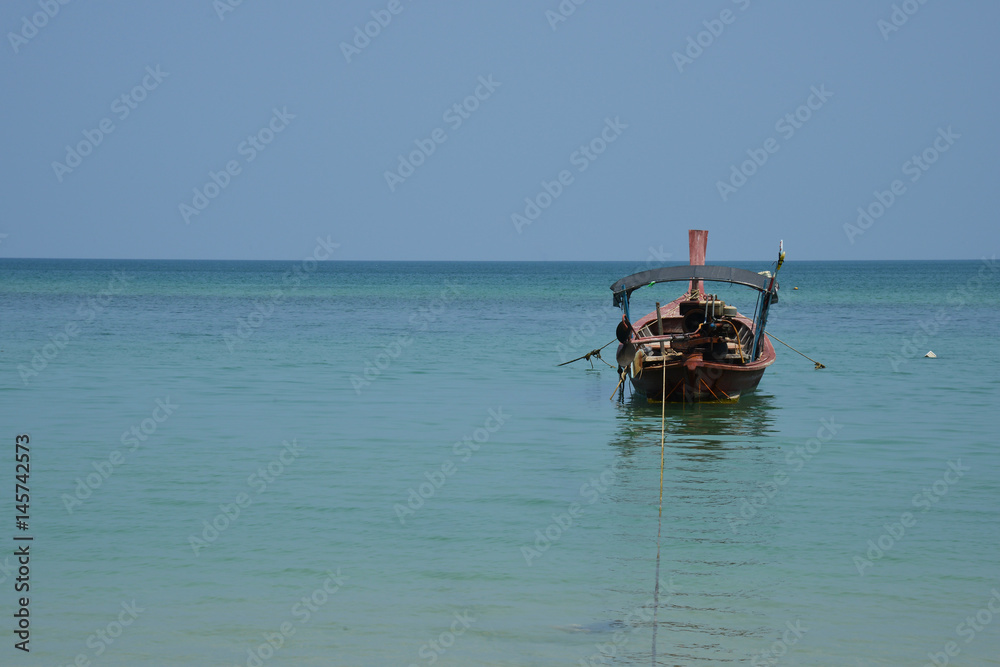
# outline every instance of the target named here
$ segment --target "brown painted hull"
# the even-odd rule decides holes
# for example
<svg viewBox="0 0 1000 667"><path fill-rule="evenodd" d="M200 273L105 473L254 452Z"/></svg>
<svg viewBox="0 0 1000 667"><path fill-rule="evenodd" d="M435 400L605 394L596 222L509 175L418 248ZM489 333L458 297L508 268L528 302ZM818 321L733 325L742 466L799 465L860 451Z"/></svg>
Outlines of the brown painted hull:
<svg viewBox="0 0 1000 667"><path fill-rule="evenodd" d="M641 372L630 377L635 392L657 402L661 401L665 390L667 402L722 402L738 400L741 395L749 393L756 389L765 371L775 360L775 353L769 338L765 335L762 342L762 353L757 361L748 364L738 365L705 361L701 353L696 352L686 355L682 359L668 362L664 365L657 361L643 363Z"/></svg>

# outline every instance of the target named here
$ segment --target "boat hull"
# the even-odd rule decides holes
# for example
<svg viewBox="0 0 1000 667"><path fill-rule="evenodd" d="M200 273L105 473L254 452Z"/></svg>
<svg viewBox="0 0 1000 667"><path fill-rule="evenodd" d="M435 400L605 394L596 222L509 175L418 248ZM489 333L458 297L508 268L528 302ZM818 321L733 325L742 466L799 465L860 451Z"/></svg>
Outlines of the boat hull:
<svg viewBox="0 0 1000 667"><path fill-rule="evenodd" d="M757 361L742 365L706 361L701 353L695 352L664 364L657 361L641 361L630 366L630 380L635 392L657 402L662 401L665 392L667 402L726 402L738 400L741 395L749 393L756 389L765 371L776 360L773 347L766 335L762 341L762 353ZM628 346L619 347L623 357L628 354Z"/></svg>

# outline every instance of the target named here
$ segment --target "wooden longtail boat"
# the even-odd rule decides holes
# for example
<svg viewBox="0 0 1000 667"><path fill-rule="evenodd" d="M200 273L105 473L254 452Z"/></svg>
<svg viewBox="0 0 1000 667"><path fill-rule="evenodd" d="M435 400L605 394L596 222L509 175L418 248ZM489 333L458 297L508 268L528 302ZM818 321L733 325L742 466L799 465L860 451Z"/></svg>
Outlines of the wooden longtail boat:
<svg viewBox="0 0 1000 667"><path fill-rule="evenodd" d="M779 258L773 270L757 273L739 268L704 265L708 231L689 230L690 264L644 271L623 278L612 285L613 303L624 312L617 329L619 373L629 377L635 392L654 400L700 402L733 401L756 388L766 369L775 361L776 353L765 329L770 305L777 301L778 286L775 276L785 257L779 244ZM632 322L629 310L629 300L634 290L657 283L689 281L689 290L677 299ZM720 282L747 286L759 292L754 316L750 319L703 289L704 282Z"/></svg>

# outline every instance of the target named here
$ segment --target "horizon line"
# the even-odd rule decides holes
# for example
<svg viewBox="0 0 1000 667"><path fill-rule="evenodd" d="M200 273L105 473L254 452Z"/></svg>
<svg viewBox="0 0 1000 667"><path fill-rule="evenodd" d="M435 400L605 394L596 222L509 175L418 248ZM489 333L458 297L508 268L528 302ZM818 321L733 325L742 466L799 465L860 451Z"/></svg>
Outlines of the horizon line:
<svg viewBox="0 0 1000 667"><path fill-rule="evenodd" d="M321 263L348 262L473 263L654 263L649 260L625 259L444 259L403 259L365 258L363 259L337 259L315 260ZM137 261L160 262L183 261L212 262L289 262L302 261L303 258L188 258L82 257L55 257L25 256L23 257L0 257L0 261L9 260L93 261ZM966 258L908 258L802 259L788 259L785 263L804 262L896 262L919 261L981 261L987 259L995 259L995 253L992 257ZM722 259L706 261L707 265L723 262L774 262L766 259ZM678 264L685 265L684 261L668 261L658 262L664 265Z"/></svg>

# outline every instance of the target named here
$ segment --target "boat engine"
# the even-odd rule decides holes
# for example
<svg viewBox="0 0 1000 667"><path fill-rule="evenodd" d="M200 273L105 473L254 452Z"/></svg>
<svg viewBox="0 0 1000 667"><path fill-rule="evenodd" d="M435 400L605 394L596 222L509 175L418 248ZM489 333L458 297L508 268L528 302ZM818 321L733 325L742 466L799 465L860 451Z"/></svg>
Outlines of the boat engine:
<svg viewBox="0 0 1000 667"><path fill-rule="evenodd" d="M689 308L683 316L683 329L685 333L692 333L698 329L705 320L705 311L698 308ZM682 308L685 304L681 304Z"/></svg>
<svg viewBox="0 0 1000 667"><path fill-rule="evenodd" d="M697 337L691 340L694 344L690 349L701 349L705 357L714 361L722 361L729 356L729 342L734 339L735 327L725 319L736 315L736 308L728 305L714 295L706 295L705 300L691 300L679 304L679 313L683 318L682 326L685 333L691 334L698 333ZM697 341L702 338L708 339L698 345Z"/></svg>

